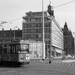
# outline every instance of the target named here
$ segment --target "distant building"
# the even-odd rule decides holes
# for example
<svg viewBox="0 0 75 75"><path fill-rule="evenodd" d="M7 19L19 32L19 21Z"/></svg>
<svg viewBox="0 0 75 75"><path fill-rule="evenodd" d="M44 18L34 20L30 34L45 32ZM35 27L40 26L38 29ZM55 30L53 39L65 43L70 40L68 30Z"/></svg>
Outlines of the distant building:
<svg viewBox="0 0 75 75"><path fill-rule="evenodd" d="M54 15L54 11L52 10L51 9L52 6L50 4L48 7L48 12L44 11L44 28L45 32L44 30L45 40L45 53L46 57L49 57L49 53L51 49L51 52L52 56L57 57L57 56L61 56L61 54L63 50L63 35L61 27L59 25L55 19ZM25 17L23 17L22 32L22 38L25 40L30 40L39 41L43 41L43 27L42 16L42 12L41 11L39 12L33 12L29 11L31 12L27 12Z"/></svg>
<svg viewBox="0 0 75 75"><path fill-rule="evenodd" d="M74 39L72 33L68 28L66 21L63 29L64 41L64 50L66 53L66 55L69 54L73 55L74 53Z"/></svg>
<svg viewBox="0 0 75 75"><path fill-rule="evenodd" d="M2 29L4 30L0 30L0 42L6 41L10 41L14 39L14 35L15 35L15 39L22 39L22 30L18 29L19 30L14 30L16 31L9 29L11 30L6 30ZM14 32L15 32L15 33L14 34Z"/></svg>

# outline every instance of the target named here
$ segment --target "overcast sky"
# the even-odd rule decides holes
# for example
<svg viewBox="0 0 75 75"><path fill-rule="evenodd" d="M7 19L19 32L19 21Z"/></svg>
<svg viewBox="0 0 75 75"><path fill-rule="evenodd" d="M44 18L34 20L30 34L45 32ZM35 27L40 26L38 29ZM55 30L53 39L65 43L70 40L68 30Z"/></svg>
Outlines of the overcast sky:
<svg viewBox="0 0 75 75"><path fill-rule="evenodd" d="M16 19L18 20L10 22L11 23L3 24L5 30L6 29L10 29L10 28L14 29L15 26L18 26L18 28L22 29L22 19L21 19L17 19L20 18L24 16L25 16L25 12L34 11L41 11L42 9L42 0L0 0L0 21L10 21ZM54 8L54 10L55 17L60 26L63 27L65 22L67 22L68 26L71 31L75 32L75 2L69 4L56 8ZM59 5L72 1L74 0L52 0L51 2L53 6L54 7L58 6ZM47 7L49 4L50 0L44 0L44 11L47 11Z"/></svg>

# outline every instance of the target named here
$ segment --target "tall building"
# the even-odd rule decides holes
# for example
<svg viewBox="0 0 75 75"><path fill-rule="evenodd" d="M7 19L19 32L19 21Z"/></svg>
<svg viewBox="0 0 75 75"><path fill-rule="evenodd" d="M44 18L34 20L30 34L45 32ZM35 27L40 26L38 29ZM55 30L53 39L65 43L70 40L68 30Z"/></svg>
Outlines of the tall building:
<svg viewBox="0 0 75 75"><path fill-rule="evenodd" d="M63 50L63 35L61 27L59 25L55 19L54 15L54 11L52 10L51 9L51 5L49 5L48 8L48 12L46 11L44 11L44 28L45 42L45 53L46 57L49 57L49 52L53 52L51 54L54 56L61 56L61 54L60 54ZM41 11L39 12L33 12L29 11L31 12L27 12L25 17L23 17L23 21L22 28L23 32L22 30L22 38L25 40L32 40L39 41L43 41L43 21L42 12Z"/></svg>
<svg viewBox="0 0 75 75"><path fill-rule="evenodd" d="M74 53L74 39L72 33L68 28L66 21L63 29L64 41L64 50L67 56L67 54L69 54L73 55Z"/></svg>

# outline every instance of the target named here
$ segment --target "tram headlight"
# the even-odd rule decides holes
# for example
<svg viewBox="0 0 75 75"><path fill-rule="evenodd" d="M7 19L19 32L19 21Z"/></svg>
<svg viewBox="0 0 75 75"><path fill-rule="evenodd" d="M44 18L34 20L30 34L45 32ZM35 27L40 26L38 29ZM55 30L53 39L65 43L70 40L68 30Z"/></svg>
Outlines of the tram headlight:
<svg viewBox="0 0 75 75"><path fill-rule="evenodd" d="M26 59L30 59L30 55L28 54L26 54Z"/></svg>
<svg viewBox="0 0 75 75"><path fill-rule="evenodd" d="M26 57L26 59L31 59L28 57Z"/></svg>

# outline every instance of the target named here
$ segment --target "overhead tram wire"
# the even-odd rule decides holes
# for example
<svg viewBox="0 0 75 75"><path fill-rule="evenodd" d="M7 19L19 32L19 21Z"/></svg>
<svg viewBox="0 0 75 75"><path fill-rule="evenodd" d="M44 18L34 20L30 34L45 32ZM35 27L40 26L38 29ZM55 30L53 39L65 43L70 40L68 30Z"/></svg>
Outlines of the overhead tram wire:
<svg viewBox="0 0 75 75"><path fill-rule="evenodd" d="M75 2L75 0L68 2L54 7L52 8L56 8L69 4ZM8 21L4 22L7 23L9 23L13 21L15 21L23 18L21 17L19 18ZM4 24L3 22L2 24Z"/></svg>
<svg viewBox="0 0 75 75"><path fill-rule="evenodd" d="M6 22L8 23L21 19L23 18L21 17L19 18L8 21Z"/></svg>
<svg viewBox="0 0 75 75"><path fill-rule="evenodd" d="M75 0L71 1L60 5L53 7L56 8L69 4L75 2Z"/></svg>
<svg viewBox="0 0 75 75"><path fill-rule="evenodd" d="M17 20L22 19L22 17L19 18L8 21L1 21L0 20L1 24L10 23Z"/></svg>

